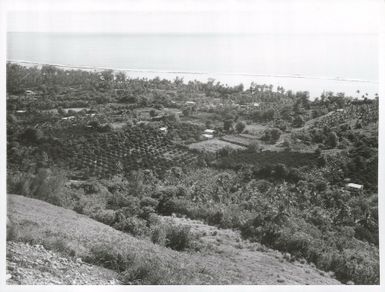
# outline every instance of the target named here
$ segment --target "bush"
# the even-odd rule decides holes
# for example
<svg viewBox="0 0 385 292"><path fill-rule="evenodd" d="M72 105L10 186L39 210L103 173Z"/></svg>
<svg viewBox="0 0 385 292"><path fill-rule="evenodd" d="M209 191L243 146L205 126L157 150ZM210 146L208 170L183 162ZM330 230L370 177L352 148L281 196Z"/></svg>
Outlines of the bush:
<svg viewBox="0 0 385 292"><path fill-rule="evenodd" d="M107 225L113 226L112 225L115 223L116 219L115 211L113 210L100 210L90 217L92 217L92 218Z"/></svg>
<svg viewBox="0 0 385 292"><path fill-rule="evenodd" d="M8 241L12 241L17 240L18 235L18 231L16 227L10 220L7 215L6 230L6 240Z"/></svg>
<svg viewBox="0 0 385 292"><path fill-rule="evenodd" d="M185 199L180 198L180 199L176 198L176 196L183 196L184 189L177 188L173 187L173 188L168 190L174 190L170 193L171 192L164 193L161 197L159 201L159 203L156 209L157 213L165 216L169 216L175 213L183 214L187 214L188 210L187 211L187 206L189 202Z"/></svg>
<svg viewBox="0 0 385 292"><path fill-rule="evenodd" d="M334 132L330 132L327 138L327 145L332 148L333 148L337 147L338 143L338 137L336 133Z"/></svg>
<svg viewBox="0 0 385 292"><path fill-rule="evenodd" d="M28 128L20 135L20 139L25 142L23 143L30 144L35 144L40 142L44 137L44 135L42 131L38 129L32 128Z"/></svg>
<svg viewBox="0 0 385 292"><path fill-rule="evenodd" d="M91 251L91 255L85 259L87 262L107 268L119 272L123 272L126 268L132 264L133 260L123 253L115 250L110 247L111 246L105 245L100 245L92 248Z"/></svg>
<svg viewBox="0 0 385 292"><path fill-rule="evenodd" d="M246 126L246 124L244 122L240 121L238 123L237 121L235 128L238 133L242 133Z"/></svg>
<svg viewBox="0 0 385 292"><path fill-rule="evenodd" d="M132 196L126 195L122 193L118 192L111 196L109 196L108 201L107 203L109 208L116 209L122 209L124 208L126 214L129 214L131 217L140 213L140 202L139 198Z"/></svg>
<svg viewBox="0 0 385 292"><path fill-rule="evenodd" d="M254 141L250 143L247 148L249 152L254 153L259 152L261 148L258 142L256 141Z"/></svg>
<svg viewBox="0 0 385 292"><path fill-rule="evenodd" d="M142 208L147 206L149 207L153 207L151 208L156 209L158 205L158 201L155 199L150 197L147 197L143 198L140 202L141 209Z"/></svg>
<svg viewBox="0 0 385 292"><path fill-rule="evenodd" d="M290 252L293 255L299 257L306 257L308 253L308 249L313 239L310 235L306 233L301 231L298 231L293 234L290 234L287 239L286 247L286 251Z"/></svg>
<svg viewBox="0 0 385 292"><path fill-rule="evenodd" d="M235 152L233 148L229 146L224 146L226 147L221 148L217 153L219 157L227 157L231 155L231 154Z"/></svg>
<svg viewBox="0 0 385 292"><path fill-rule="evenodd" d="M379 269L378 252L373 248L367 247L359 247L348 249L344 249L334 260L334 270L337 278L344 282L351 280L353 280L355 284L363 285L368 284L379 284Z"/></svg>
<svg viewBox="0 0 385 292"><path fill-rule="evenodd" d="M131 265L120 275L120 279L124 284L139 285L153 285L168 284L172 279L171 271L165 267L163 263L159 259L155 258L147 258L145 259L137 260Z"/></svg>
<svg viewBox="0 0 385 292"><path fill-rule="evenodd" d="M102 266L120 273L119 278L124 284L173 284L177 283L180 284L180 279L177 279L179 271L177 267L169 266L158 258L144 254L134 254L127 250L119 250L111 248L109 245L102 244L94 247L90 251L90 255L85 258L85 261L92 264Z"/></svg>
<svg viewBox="0 0 385 292"><path fill-rule="evenodd" d="M151 237L151 241L156 244L163 246L167 245L166 244L166 240L167 234L166 228L163 226L157 226L152 230Z"/></svg>
<svg viewBox="0 0 385 292"><path fill-rule="evenodd" d="M148 233L148 228L146 224L146 221L137 217L128 217L124 219L123 219L118 222L114 224L114 228L131 234L135 236L139 236Z"/></svg>
<svg viewBox="0 0 385 292"><path fill-rule="evenodd" d="M56 205L61 205L61 193L67 180L64 172L59 170L52 170L45 168L41 168L36 175L30 174L29 173L25 174L18 172L8 175L7 180L7 184L8 192L12 192L18 194L43 200Z"/></svg>
<svg viewBox="0 0 385 292"><path fill-rule="evenodd" d="M276 128L271 128L273 129L267 129L264 131L264 135L261 138L261 140L265 141L266 143L275 144L279 139L282 133L280 129Z"/></svg>
<svg viewBox="0 0 385 292"><path fill-rule="evenodd" d="M285 165L281 163L280 163L276 165L275 164L273 171L274 169L274 175L279 179L284 179L289 175L289 171Z"/></svg>
<svg viewBox="0 0 385 292"><path fill-rule="evenodd" d="M34 176L31 174L19 172L13 172L7 174L7 193L14 194L26 195L30 194L31 190L30 189L32 182Z"/></svg>
<svg viewBox="0 0 385 292"><path fill-rule="evenodd" d="M167 228L166 239L166 247L179 251L182 251L187 249L191 247L192 245L193 238L189 226L180 226L172 225Z"/></svg>

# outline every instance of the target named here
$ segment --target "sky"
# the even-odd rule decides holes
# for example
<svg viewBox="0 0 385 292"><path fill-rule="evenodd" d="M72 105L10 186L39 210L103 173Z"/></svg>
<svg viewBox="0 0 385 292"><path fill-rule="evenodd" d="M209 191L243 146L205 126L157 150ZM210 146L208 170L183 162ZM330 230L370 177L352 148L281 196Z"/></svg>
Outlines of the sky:
<svg viewBox="0 0 385 292"><path fill-rule="evenodd" d="M66 32L119 33L269 33L285 34L289 33L308 34L377 34L379 29L383 0L377 0L227 0L107 0L8 0L7 31Z"/></svg>

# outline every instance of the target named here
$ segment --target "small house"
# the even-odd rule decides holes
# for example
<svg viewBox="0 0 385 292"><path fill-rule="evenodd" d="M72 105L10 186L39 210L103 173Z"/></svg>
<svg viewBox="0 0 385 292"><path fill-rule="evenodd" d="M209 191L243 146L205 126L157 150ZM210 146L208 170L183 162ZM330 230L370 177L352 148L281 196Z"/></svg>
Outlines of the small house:
<svg viewBox="0 0 385 292"><path fill-rule="evenodd" d="M160 131L164 133L167 133L167 127L163 127L159 128Z"/></svg>
<svg viewBox="0 0 385 292"><path fill-rule="evenodd" d="M205 134L213 135L215 132L215 130L213 129L205 129L204 131L204 135Z"/></svg>
<svg viewBox="0 0 385 292"><path fill-rule="evenodd" d="M344 112L344 109L340 108L335 111L339 112Z"/></svg>
<svg viewBox="0 0 385 292"><path fill-rule="evenodd" d="M28 96L35 95L35 92L31 90L25 90L25 94Z"/></svg>
<svg viewBox="0 0 385 292"><path fill-rule="evenodd" d="M75 118L75 116L70 116L66 117L63 117L62 120L71 120Z"/></svg>
<svg viewBox="0 0 385 292"><path fill-rule="evenodd" d="M191 106L196 104L196 102L192 101L185 101L187 102L184 104L189 105Z"/></svg>
<svg viewBox="0 0 385 292"><path fill-rule="evenodd" d="M260 105L260 104L256 102L254 103L253 104L254 107L259 107Z"/></svg>
<svg viewBox="0 0 385 292"><path fill-rule="evenodd" d="M211 134L202 134L202 137L205 139L212 139L215 137Z"/></svg>
<svg viewBox="0 0 385 292"><path fill-rule="evenodd" d="M346 188L353 190L361 190L363 189L363 185L354 183L348 183L346 186Z"/></svg>
<svg viewBox="0 0 385 292"><path fill-rule="evenodd" d="M26 112L26 110L16 110L16 113L21 114L27 113Z"/></svg>

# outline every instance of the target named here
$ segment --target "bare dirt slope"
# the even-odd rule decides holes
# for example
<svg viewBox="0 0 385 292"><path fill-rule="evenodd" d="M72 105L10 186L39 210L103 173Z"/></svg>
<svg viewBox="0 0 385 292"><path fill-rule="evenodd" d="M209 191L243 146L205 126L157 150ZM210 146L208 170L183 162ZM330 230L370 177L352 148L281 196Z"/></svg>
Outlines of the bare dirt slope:
<svg viewBox="0 0 385 292"><path fill-rule="evenodd" d="M72 254L73 257L86 259L90 255L93 248L102 246L109 251L119 252L127 256L138 258L142 261L148 258L157 258L162 261L162 266L171 267L178 275L177 280L173 284L319 284L341 284L328 274L322 272L310 265L287 261L282 254L265 248L259 245L246 242L241 240L236 232L229 230L219 230L196 221L172 218L176 224L188 224L192 226L193 232L201 232L201 241L209 247L199 252L178 252L152 243L145 239L138 239L75 212L52 205L42 201L15 195L8 195L8 216L15 226L18 234L15 235L15 240L32 242L43 245L49 249L59 246ZM19 249L25 261L36 261L39 256L38 252L35 259L33 253ZM115 277L107 272L102 278L107 279ZM12 243L8 241L9 251L12 251ZM22 264L15 261L16 267ZM44 278L44 273L39 275ZM48 264L47 269L51 269Z"/></svg>

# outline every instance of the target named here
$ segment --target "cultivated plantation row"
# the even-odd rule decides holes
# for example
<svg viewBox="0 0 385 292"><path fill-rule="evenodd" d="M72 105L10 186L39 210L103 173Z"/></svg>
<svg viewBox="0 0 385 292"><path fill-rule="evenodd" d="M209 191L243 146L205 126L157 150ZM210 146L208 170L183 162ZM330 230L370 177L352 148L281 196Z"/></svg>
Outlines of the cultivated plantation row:
<svg viewBox="0 0 385 292"><path fill-rule="evenodd" d="M69 149L63 153L67 157L62 157L69 168L73 171L75 175L86 178L91 177L100 177L107 178L117 174L122 174L127 173L133 170L144 169L152 169L156 174L161 175L167 169L173 166L182 166L194 164L197 160L196 154L190 152L174 144L162 133L155 129L148 127L132 127L119 132L102 133L85 135L65 141L62 141L63 145L63 149Z"/></svg>

